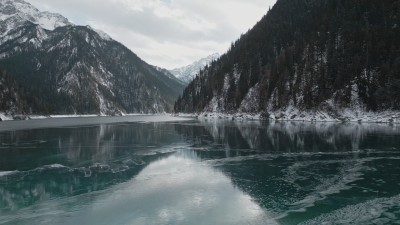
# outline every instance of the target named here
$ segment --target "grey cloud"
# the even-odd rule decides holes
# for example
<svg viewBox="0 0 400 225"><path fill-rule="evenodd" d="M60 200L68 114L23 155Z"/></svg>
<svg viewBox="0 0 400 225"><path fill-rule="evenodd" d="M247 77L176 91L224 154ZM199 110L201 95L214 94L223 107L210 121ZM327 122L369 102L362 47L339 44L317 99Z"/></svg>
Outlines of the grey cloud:
<svg viewBox="0 0 400 225"><path fill-rule="evenodd" d="M140 10L132 10L129 5L135 6L144 2L140 0L70 0L66 1L62 0L26 0L42 9L46 9L62 14L71 20L81 25L96 24L102 27L107 27L106 32L110 32L115 39L125 44L133 50L141 51L142 55L139 56L154 63L171 67L178 67L177 63L189 62L194 61L204 56L199 54L207 53L208 54L218 51L225 51L229 44L233 41L242 33L246 31L257 21L252 22L246 30L242 30L238 25L238 21L249 16L249 13L253 16L254 12L242 12L238 11L236 21L231 21L233 17L226 17L227 10L241 10L229 8L233 3L246 4L253 6L266 7L266 0L220 0L216 2L212 0L208 1L204 0L159 0L158 4L164 4L172 9L178 9L185 13L184 17L187 18L214 24L214 26L206 27L202 29L191 29L182 23L181 18L171 16L161 17L157 15L153 8L145 7ZM160 46L164 47L164 50L169 49L169 45L173 45L186 50L177 50L173 52L162 52L155 54L156 50L163 51ZM264 11L262 9L259 19L263 16ZM207 46L213 49L205 50L204 46ZM194 51L188 55L187 51ZM167 59L161 59L167 55ZM159 48L154 50L155 45Z"/></svg>
<svg viewBox="0 0 400 225"><path fill-rule="evenodd" d="M207 30L203 32L190 30L183 26L175 20L168 18L161 18L155 15L151 9L147 8L143 9L143 11L134 11L126 8L123 4L113 3L106 0L96 0L96 4L93 4L93 1L85 0L54 1L46 0L40 0L40 3L50 5L54 8L58 8L64 11L59 13L74 14L80 14L85 16L87 20L94 20L98 23L102 22L108 25L125 28L151 37L159 41L177 41L183 44L185 40L198 41L205 40L224 41L238 32L235 28L228 24L224 23L218 25L217 29ZM32 3L39 2L39 0L31 0Z"/></svg>

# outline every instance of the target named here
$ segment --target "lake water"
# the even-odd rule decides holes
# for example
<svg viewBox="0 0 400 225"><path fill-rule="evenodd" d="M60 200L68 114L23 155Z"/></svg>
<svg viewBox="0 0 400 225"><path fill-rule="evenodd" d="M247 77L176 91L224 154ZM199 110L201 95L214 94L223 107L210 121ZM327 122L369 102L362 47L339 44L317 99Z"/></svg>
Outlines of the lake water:
<svg viewBox="0 0 400 225"><path fill-rule="evenodd" d="M187 225L308 224L400 224L400 126L383 124L350 124L278 122L274 123L229 121L192 121L147 123L129 122L111 124L108 118L102 118L97 122L79 126L76 119L73 127L65 127L69 120L52 120L55 126L36 128L30 125L25 129L21 124L9 132L3 123L0 134L0 224L23 224L148 225Z"/></svg>

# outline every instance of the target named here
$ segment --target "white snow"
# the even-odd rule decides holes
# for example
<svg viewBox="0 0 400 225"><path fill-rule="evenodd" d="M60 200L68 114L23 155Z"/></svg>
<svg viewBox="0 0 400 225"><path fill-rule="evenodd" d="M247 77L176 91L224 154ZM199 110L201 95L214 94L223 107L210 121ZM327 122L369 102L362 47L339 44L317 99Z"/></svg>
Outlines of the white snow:
<svg viewBox="0 0 400 225"><path fill-rule="evenodd" d="M5 36L14 29L17 28L28 21L38 25L44 29L49 30L53 30L58 27L72 25L66 18L58 14L47 12L41 12L33 6L25 1L19 0L1 0L1 4L3 4L2 9L0 9L0 26L4 28L5 26L5 32L1 33L0 32L0 36Z"/></svg>
<svg viewBox="0 0 400 225"><path fill-rule="evenodd" d="M254 87L250 88L246 96L243 100L240 106L239 111L239 112L243 113L252 112L257 112L258 110L258 104L260 104L256 101L259 99L259 84L256 84Z"/></svg>
<svg viewBox="0 0 400 225"><path fill-rule="evenodd" d="M28 117L31 119L45 119L50 118L48 116L36 115L32 115Z"/></svg>
<svg viewBox="0 0 400 225"><path fill-rule="evenodd" d="M0 118L3 122L4 121L12 120L12 118L8 116L5 115L5 113L0 112Z"/></svg>
<svg viewBox="0 0 400 225"><path fill-rule="evenodd" d="M16 171L0 171L0 177L9 175L18 172Z"/></svg>
<svg viewBox="0 0 400 225"><path fill-rule="evenodd" d="M103 40L109 41L113 40L108 34L101 30L92 28L91 26L86 26L96 32Z"/></svg>
<svg viewBox="0 0 400 225"><path fill-rule="evenodd" d="M53 164L45 166L44 165L45 168L58 169L62 168L66 168L66 166L59 164Z"/></svg>
<svg viewBox="0 0 400 225"><path fill-rule="evenodd" d="M209 65L212 61L217 59L220 57L219 53L215 53L205 58L199 60L189 65L180 68L176 68L168 71L171 73L177 78L185 83L190 83L195 77L199 72L202 69L207 65Z"/></svg>
<svg viewBox="0 0 400 225"><path fill-rule="evenodd" d="M0 45L10 40L15 39L21 36L22 35L22 31L17 32L8 34L10 35L0 36Z"/></svg>
<svg viewBox="0 0 400 225"><path fill-rule="evenodd" d="M83 115L79 115L75 114L76 115L50 115L49 118L79 118L84 117L82 118L89 117L98 117L98 115L92 114ZM42 119L44 118L39 118Z"/></svg>
<svg viewBox="0 0 400 225"><path fill-rule="evenodd" d="M381 123L400 124L400 112L394 111L372 112L360 111L362 112L356 112L350 109L343 109L338 112L340 116L332 116L329 112L319 111L303 111L298 109L294 107L289 107L285 110L281 110L277 111L269 112L269 120L274 121L293 121L316 122L345 122L368 123ZM216 119L247 120L260 120L260 113L243 113L239 112L232 114L222 113L214 111L208 111L196 114L182 114L178 113L177 115L186 117L189 116L201 118Z"/></svg>
<svg viewBox="0 0 400 225"><path fill-rule="evenodd" d="M29 3L22 0L0 0L1 7L0 8L0 31L0 44L2 44L9 40L11 40L21 36L23 33L15 33L14 30L20 27L27 22L30 22L39 25L38 28L37 37L32 39L20 39L19 42L24 43L28 41L36 47L40 47L43 41L49 37L46 31L52 31L59 27L74 25L66 18L59 14L47 12L42 12L40 11ZM102 31L94 29L89 26L88 27L97 33L103 40L112 41L111 37ZM58 47L70 46L69 37L67 37L56 46L51 48L49 52ZM4 53L0 55L2 59L8 55ZM85 40L89 43L90 40L88 36ZM90 42L93 46L96 43Z"/></svg>
<svg viewBox="0 0 400 225"><path fill-rule="evenodd" d="M106 115L107 111L109 110L107 106L109 105L107 104L106 103L106 99L105 101L104 97L100 91L98 87L98 84L96 84L96 94L98 99L100 111L101 116L102 115Z"/></svg>
<svg viewBox="0 0 400 225"><path fill-rule="evenodd" d="M67 19L60 15L47 12L44 12L40 13L38 18L36 19L36 23L45 29L50 30L54 30L55 28L70 25L72 25Z"/></svg>

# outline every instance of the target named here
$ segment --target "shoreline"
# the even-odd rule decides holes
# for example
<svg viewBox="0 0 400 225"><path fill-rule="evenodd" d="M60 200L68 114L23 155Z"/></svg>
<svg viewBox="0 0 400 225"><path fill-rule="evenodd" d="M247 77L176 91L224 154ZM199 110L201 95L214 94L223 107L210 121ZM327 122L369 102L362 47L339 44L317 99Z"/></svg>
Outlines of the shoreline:
<svg viewBox="0 0 400 225"><path fill-rule="evenodd" d="M400 112L396 112L386 111L387 112L373 113L369 112L361 113L357 113L358 115L348 113L346 116L337 117L333 117L324 112L310 113L301 113L306 115L302 117L298 117L292 118L296 115L290 114L279 113L285 116L277 117L278 113L271 113L268 118L262 118L262 114L236 113L232 114L211 112L195 113L191 114L185 113L179 113L175 116L184 117L193 117L201 119L223 119L244 121L246 120L275 121L290 122L333 123L366 123L389 124L400 124ZM323 119L320 119L322 115Z"/></svg>
<svg viewBox="0 0 400 225"><path fill-rule="evenodd" d="M24 120L9 120L0 122L0 131L9 131L22 130L35 129L48 128L69 127L84 126L101 125L105 125L125 123L151 123L170 122L174 122L189 121L195 118L190 118L176 117L169 114L144 115L140 115L134 114L136 115L114 116L88 116L76 117L78 116L70 117L65 117L45 118Z"/></svg>
<svg viewBox="0 0 400 225"><path fill-rule="evenodd" d="M324 112L319 111L315 113L302 113L304 118L298 117L291 119L294 115L292 114L286 114L281 112L275 113L271 113L268 118L262 118L262 114L238 113L229 114L227 113L205 112L199 113L182 113L170 114L166 113L162 114L124 114L120 116L90 114L76 115L50 115L46 116L42 115L16 115L17 119L14 119L9 116L5 116L4 113L0 113L0 123L23 121L40 121L47 120L51 121L54 119L80 119L85 118L91 120L95 120L101 118L115 118L113 120L124 122L124 119L129 118L127 122L157 122L180 121L199 119L203 120L206 119L223 119L243 121L251 121L255 120L264 121L299 122L336 123L360 123L395 124L400 124L400 112L388 111L374 113L368 112L358 112L355 114L347 113L347 115L340 118L335 118ZM165 118L159 121L137 120L132 118L140 118L138 117L144 118L144 117L156 119ZM277 116L279 114L285 114L281 118ZM320 119L322 115L325 119Z"/></svg>
<svg viewBox="0 0 400 225"><path fill-rule="evenodd" d="M172 115L170 114L161 114L163 113L157 114L138 114L140 113L132 114L126 114L115 116L111 115L107 115L101 114L102 115L94 114L73 114L67 115L69 114L61 115L37 115L19 114L12 116L8 115L3 112L0 112L0 122L3 121L13 121L34 120L47 119L68 118L79 118L108 117L114 117L135 116L153 116L168 115Z"/></svg>

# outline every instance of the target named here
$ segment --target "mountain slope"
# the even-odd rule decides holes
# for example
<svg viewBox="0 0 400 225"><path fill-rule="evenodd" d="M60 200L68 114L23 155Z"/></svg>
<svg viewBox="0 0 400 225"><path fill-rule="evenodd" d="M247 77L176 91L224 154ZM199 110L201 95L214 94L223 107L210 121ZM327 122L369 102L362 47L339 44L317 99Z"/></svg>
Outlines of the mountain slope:
<svg viewBox="0 0 400 225"><path fill-rule="evenodd" d="M115 41L103 33L96 31L89 27L72 25L61 16L56 14L38 12L33 6L20 0L16 1L0 0L4 8L8 8L7 12L2 11L0 18L7 18L0 24L7 24L0 35L0 67L8 71L16 82L24 89L28 96L33 96L36 100L31 103L30 108L32 113L68 114L72 113L87 114L153 113L170 111L175 100L181 92L183 86L176 78L166 76L142 60L123 45Z"/></svg>
<svg viewBox="0 0 400 225"><path fill-rule="evenodd" d="M169 71L171 73L175 76L180 80L186 84L190 83L194 78L200 71L202 69L207 65L209 65L212 61L216 60L221 56L217 53L214 53L214 54L199 60L187 66L179 68L174 69Z"/></svg>
<svg viewBox="0 0 400 225"><path fill-rule="evenodd" d="M315 112L324 111L327 116L338 117L343 116L343 111L349 110L363 112L367 111L400 110L400 18L400 1L396 0L372 1L368 0L354 1L332 0L278 0L275 6L253 28L234 43L229 51L198 76L185 90L183 96L175 103L175 112L216 112L231 113L238 112L274 114L286 119L301 119L301 113L309 111Z"/></svg>

